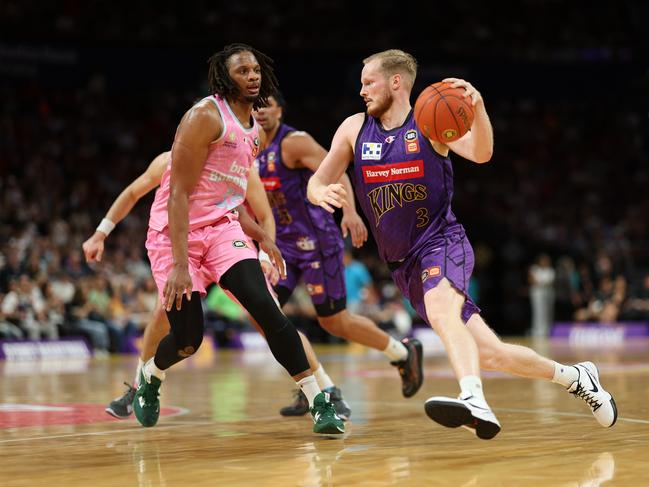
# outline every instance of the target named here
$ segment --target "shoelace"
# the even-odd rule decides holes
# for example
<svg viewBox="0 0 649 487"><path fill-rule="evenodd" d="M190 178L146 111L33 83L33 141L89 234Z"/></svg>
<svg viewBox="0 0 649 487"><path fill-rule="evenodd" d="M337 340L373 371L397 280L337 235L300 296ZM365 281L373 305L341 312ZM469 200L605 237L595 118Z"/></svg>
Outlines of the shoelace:
<svg viewBox="0 0 649 487"><path fill-rule="evenodd" d="M578 397L585 401L591 408L593 412L597 411L601 407L602 403L598 402L592 394L591 391L586 390L580 383L578 383L576 389L570 393L577 397Z"/></svg>
<svg viewBox="0 0 649 487"><path fill-rule="evenodd" d="M158 388L154 387L155 386L152 386L148 387L144 387L143 395L145 402L145 404L150 405L154 404L157 400L159 396Z"/></svg>
<svg viewBox="0 0 649 487"><path fill-rule="evenodd" d="M406 378L407 376L407 372L405 366L405 361L399 363L404 365L397 365L398 371L401 377Z"/></svg>
<svg viewBox="0 0 649 487"><path fill-rule="evenodd" d="M332 401L329 401L326 405L326 409L328 413L335 417L338 417L335 407Z"/></svg>

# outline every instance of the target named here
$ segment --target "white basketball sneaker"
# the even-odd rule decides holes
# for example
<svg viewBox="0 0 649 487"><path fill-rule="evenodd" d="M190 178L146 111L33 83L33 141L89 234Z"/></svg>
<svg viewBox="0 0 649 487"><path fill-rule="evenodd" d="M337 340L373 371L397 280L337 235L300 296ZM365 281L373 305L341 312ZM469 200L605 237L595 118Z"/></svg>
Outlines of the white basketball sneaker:
<svg viewBox="0 0 649 487"><path fill-rule="evenodd" d="M501 427L494 414L484 399L479 399L471 395L463 397L457 399L445 397L431 397L425 403L425 410L427 415L436 422L444 426L451 428L464 427L472 431L481 439L491 439L500 431Z"/></svg>
<svg viewBox="0 0 649 487"><path fill-rule="evenodd" d="M618 415L616 405L614 400L610 393L603 389L599 380L598 368L591 362L582 362L574 365L578 372L578 379L567 389L569 393L584 400L589 406L593 414L602 427L612 427L615 423Z"/></svg>

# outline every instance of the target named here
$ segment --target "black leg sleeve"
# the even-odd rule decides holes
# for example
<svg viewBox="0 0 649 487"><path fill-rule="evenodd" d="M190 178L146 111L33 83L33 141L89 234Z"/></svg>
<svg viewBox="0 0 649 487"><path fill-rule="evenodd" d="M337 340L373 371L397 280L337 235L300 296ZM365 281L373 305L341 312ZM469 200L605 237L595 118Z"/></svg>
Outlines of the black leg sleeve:
<svg viewBox="0 0 649 487"><path fill-rule="evenodd" d="M234 264L221 278L220 285L231 292L257 322L263 330L271 351L276 359L292 377L301 373L310 368L299 336L294 326L277 306L266 285L259 261L255 259L247 259Z"/></svg>

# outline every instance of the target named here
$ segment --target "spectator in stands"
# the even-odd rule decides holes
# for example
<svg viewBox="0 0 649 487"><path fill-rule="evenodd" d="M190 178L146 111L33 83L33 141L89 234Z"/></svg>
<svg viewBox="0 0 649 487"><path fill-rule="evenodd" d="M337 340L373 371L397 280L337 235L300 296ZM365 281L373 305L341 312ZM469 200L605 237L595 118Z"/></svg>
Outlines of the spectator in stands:
<svg viewBox="0 0 649 487"><path fill-rule="evenodd" d="M365 292L366 296L373 291L369 290L373 283L372 277L367 268L361 261L354 259L352 251L347 247L344 254L345 276L345 282L347 293L347 308L351 313L362 314L359 310L363 300L363 293Z"/></svg>
<svg viewBox="0 0 649 487"><path fill-rule="evenodd" d="M643 276L643 277L633 291L624 305L623 312L624 319L632 321L649 321L649 272Z"/></svg>
<svg viewBox="0 0 649 487"><path fill-rule="evenodd" d="M546 254L540 254L537 259L536 263L531 266L529 270L530 297L532 312L532 325L531 334L535 337L545 337L549 335L554 313L554 309L555 293L554 289L555 273L550 257Z"/></svg>
<svg viewBox="0 0 649 487"><path fill-rule="evenodd" d="M626 282L623 276L618 276L614 279L607 275L600 278L598 289L585 307L577 310L575 316L576 321L594 321L604 323L612 323L616 322L620 312L621 306L624 301L626 292Z"/></svg>
<svg viewBox="0 0 649 487"><path fill-rule="evenodd" d="M17 279L13 279L9 284L9 291L2 301L2 312L6 319L22 329L26 336L32 340L38 340L42 337L46 337L50 339L58 339L58 328L50 322L47 316L47 308L40 289L34 285L29 276L25 274L21 274Z"/></svg>
<svg viewBox="0 0 649 487"><path fill-rule="evenodd" d="M554 285L555 293L555 319L558 321L569 321L573 319L575 310L580 307L581 303L579 292L580 282L579 273L577 272L574 260L569 256L564 255L557 260L555 281Z"/></svg>
<svg viewBox="0 0 649 487"><path fill-rule="evenodd" d="M2 307L0 306L0 339L7 340L11 340L20 339L24 338L24 334L22 330L17 326L6 319L2 311ZM4 301L4 295L0 293L0 304Z"/></svg>

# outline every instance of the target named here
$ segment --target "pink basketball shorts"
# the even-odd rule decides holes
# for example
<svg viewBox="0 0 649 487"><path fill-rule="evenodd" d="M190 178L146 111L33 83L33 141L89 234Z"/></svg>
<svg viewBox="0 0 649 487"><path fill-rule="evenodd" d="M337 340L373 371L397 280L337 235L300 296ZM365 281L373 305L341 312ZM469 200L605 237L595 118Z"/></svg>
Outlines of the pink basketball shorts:
<svg viewBox="0 0 649 487"><path fill-rule="evenodd" d="M199 291L203 297L206 293L206 287L213 282L217 283L228 269L241 260L258 258L257 250L242 230L236 217L228 214L213 224L189 231L188 238L188 266L193 286L192 291ZM173 267L173 261L171 241L168 234L168 228L161 232L149 228L147 236L146 245L154 279L158 288L159 296L163 296L164 287Z"/></svg>

